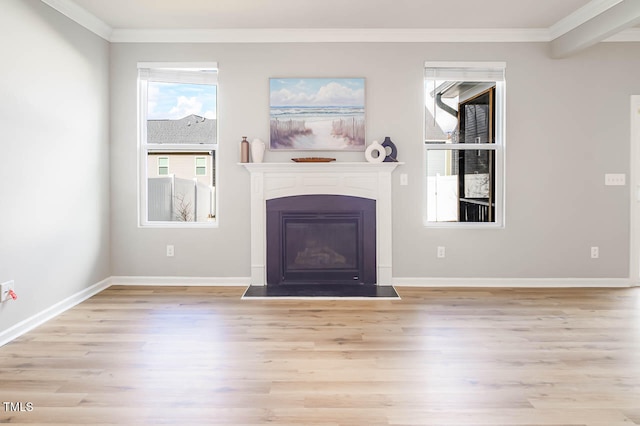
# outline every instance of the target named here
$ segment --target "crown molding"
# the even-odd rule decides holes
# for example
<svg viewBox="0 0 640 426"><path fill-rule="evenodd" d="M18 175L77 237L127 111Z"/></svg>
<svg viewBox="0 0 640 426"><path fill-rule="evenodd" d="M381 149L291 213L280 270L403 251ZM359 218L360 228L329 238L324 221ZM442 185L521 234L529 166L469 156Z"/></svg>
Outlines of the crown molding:
<svg viewBox="0 0 640 426"><path fill-rule="evenodd" d="M115 43L295 43L300 42L311 43L334 42L441 42L462 43L489 42L498 43L521 42L550 42L623 1L624 0L593 0L584 6L548 28L524 29L396 29L377 28L357 29L350 28L344 29L319 28L315 29L294 28L290 29L209 29L158 30L126 29L115 29L71 0L41 0L41 1L107 41ZM631 28L604 40L610 42L640 42L640 29Z"/></svg>
<svg viewBox="0 0 640 426"><path fill-rule="evenodd" d="M624 0L592 0L584 6L578 9L548 28L550 35L550 40L553 40L567 33L604 12L609 9L622 2Z"/></svg>
<svg viewBox="0 0 640 426"><path fill-rule="evenodd" d="M297 28L295 29L236 29L160 30L114 29L109 41L116 43L171 43L175 42L194 43L270 43L357 42L545 42L550 41L548 29L335 29L329 28L315 29Z"/></svg>
<svg viewBox="0 0 640 426"><path fill-rule="evenodd" d="M629 28L618 33L602 41L604 42L640 42L640 28Z"/></svg>
<svg viewBox="0 0 640 426"><path fill-rule="evenodd" d="M113 30L110 26L91 13L79 6L74 2L70 0L41 0L41 1L80 25L104 39L110 41Z"/></svg>

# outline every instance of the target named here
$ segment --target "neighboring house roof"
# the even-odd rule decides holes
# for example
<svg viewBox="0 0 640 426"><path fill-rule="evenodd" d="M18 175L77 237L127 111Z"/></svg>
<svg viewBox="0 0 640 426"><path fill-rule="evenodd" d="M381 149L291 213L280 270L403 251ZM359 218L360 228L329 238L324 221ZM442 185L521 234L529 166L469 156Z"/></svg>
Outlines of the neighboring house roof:
<svg viewBox="0 0 640 426"><path fill-rule="evenodd" d="M216 119L209 119L196 115L192 114L181 119L175 120L147 120L147 143L154 144L207 144L216 143Z"/></svg>

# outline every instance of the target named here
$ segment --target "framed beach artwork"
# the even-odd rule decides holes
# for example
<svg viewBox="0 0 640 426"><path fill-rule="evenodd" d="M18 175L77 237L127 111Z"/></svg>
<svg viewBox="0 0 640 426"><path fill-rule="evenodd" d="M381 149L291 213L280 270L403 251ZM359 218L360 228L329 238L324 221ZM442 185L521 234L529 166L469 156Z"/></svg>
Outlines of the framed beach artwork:
<svg viewBox="0 0 640 426"><path fill-rule="evenodd" d="M365 151L365 78L270 78L270 150Z"/></svg>

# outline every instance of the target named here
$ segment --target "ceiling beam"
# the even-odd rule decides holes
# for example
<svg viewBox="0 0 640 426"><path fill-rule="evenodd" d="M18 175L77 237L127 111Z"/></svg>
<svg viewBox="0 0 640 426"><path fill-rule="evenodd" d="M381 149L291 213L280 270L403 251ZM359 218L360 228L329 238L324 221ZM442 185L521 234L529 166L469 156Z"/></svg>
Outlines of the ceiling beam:
<svg viewBox="0 0 640 426"><path fill-rule="evenodd" d="M640 1L636 0L623 0L600 14L587 21L561 36L554 39L550 42L551 57L556 58L564 58L583 50L620 32L621 31L634 26L640 23Z"/></svg>
<svg viewBox="0 0 640 426"><path fill-rule="evenodd" d="M109 42L113 29L103 21L94 15L78 5L73 0L41 0L41 1L82 26Z"/></svg>

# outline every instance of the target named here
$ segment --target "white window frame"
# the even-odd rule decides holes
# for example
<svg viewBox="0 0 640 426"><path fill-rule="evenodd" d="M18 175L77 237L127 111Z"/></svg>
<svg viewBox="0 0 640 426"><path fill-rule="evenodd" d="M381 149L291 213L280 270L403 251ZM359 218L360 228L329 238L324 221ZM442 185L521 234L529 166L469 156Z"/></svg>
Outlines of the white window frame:
<svg viewBox="0 0 640 426"><path fill-rule="evenodd" d="M148 105L147 86L146 82L151 80L156 82L207 84L218 85L217 79L218 67L216 62L139 62L138 67L138 181L138 226L153 228L207 228L218 227L219 210L218 205L218 182L217 175L218 167L214 167L216 187L214 202L216 218L205 222L155 221L148 221L148 197L147 193L148 163L147 159L149 154L156 151L167 152L190 152L217 151L214 159L217 163L218 139L215 143L207 144L147 144L147 111ZM216 98L216 109L218 109L218 103Z"/></svg>
<svg viewBox="0 0 640 426"><path fill-rule="evenodd" d="M495 102L495 143L468 144L462 143L430 143L426 139L426 128L423 134L424 138L423 159L423 223L425 227L438 228L501 229L505 227L505 163L506 91L505 76L506 62L436 62L426 61L425 66L425 81L434 79L445 80L474 81L496 81ZM427 155L429 151L437 151L440 150L490 150L495 152L495 163L494 222L436 222L427 220L427 181L428 177L427 168ZM426 103L426 90L423 84L423 95Z"/></svg>

